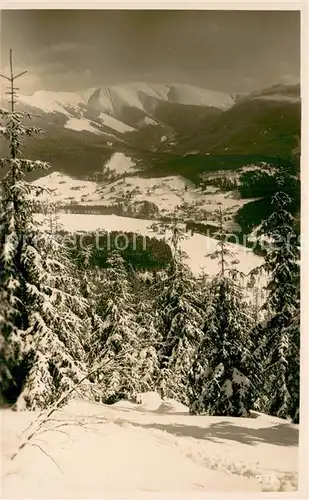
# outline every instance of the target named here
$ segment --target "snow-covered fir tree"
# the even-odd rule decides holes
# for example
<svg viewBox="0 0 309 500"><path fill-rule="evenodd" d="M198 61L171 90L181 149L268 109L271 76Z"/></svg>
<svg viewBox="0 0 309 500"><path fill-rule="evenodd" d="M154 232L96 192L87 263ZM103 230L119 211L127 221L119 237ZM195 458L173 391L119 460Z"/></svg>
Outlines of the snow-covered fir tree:
<svg viewBox="0 0 309 500"><path fill-rule="evenodd" d="M139 361L140 343L138 336L139 325L136 320L136 314L134 308L134 300L124 259L117 251L113 251L107 261L108 267L105 272L102 284L100 307L102 312L103 326L100 337L95 340L96 358L106 361L106 366L97 376L97 381L100 386L102 401L109 403L125 397L134 397L139 391L139 377L140 365Z"/></svg>
<svg viewBox="0 0 309 500"><path fill-rule="evenodd" d="M211 415L247 416L252 405L252 394L253 384L251 378L254 367L250 351L250 334L252 323L247 311L247 306L243 298L243 291L238 279L236 270L227 268L228 263L227 258L233 256L228 247L226 234L223 228L223 217L220 212L220 229L218 233L218 247L211 257L219 259L220 272L211 280L203 336L189 375L188 396L191 414L198 414L203 413Z"/></svg>
<svg viewBox="0 0 309 500"><path fill-rule="evenodd" d="M137 333L140 347L138 355L139 375L139 392L156 391L160 370L158 352L161 345L161 335L157 328L157 312L155 309L155 295L157 288L150 274L146 272L146 280L144 274L138 273L130 266L129 278L132 288L134 296L134 308L136 312L136 320L138 327Z"/></svg>
<svg viewBox="0 0 309 500"><path fill-rule="evenodd" d="M159 352L159 358L161 371L158 384L162 397L173 398L187 405L187 391L188 373L201 338L202 333L201 328L203 324L203 314L197 290L197 283L185 262L185 256L180 247L180 242L186 236L175 218L171 226L171 243L173 256L162 284L163 289L158 298L157 304L158 316L158 325L162 338L162 346Z"/></svg>
<svg viewBox="0 0 309 500"><path fill-rule="evenodd" d="M281 417L290 417L297 421L299 412L299 375L300 341L300 271L299 263L300 253L299 243L294 230L294 219L290 211L292 199L289 194L294 178L289 170L278 165L277 179L278 191L273 197L272 202L276 208L270 217L261 224L259 235L267 242L266 249L265 263L263 267L269 275L267 307L267 320L259 328L259 341L256 347L256 351L263 366L263 384L262 388L264 405L261 409L266 412Z"/></svg>
<svg viewBox="0 0 309 500"><path fill-rule="evenodd" d="M1 358L0 385L3 398L16 403L17 408L30 408L45 407L55 401L64 390L68 389L86 373L86 368L83 344L85 336L85 302L78 292L78 287L72 278L72 266L59 240L47 232L42 234L34 220L35 195L41 194L41 190L26 181L26 174L35 170L49 168L47 163L37 160L22 159L20 149L23 137L32 137L41 130L23 124L24 119L30 119L31 115L15 111L14 107L16 95L11 78L11 111L1 110L4 125L0 130L2 138L8 140L10 155L0 160L2 166L7 173L1 183L0 256L0 301L2 305L0 318Z"/></svg>
<svg viewBox="0 0 309 500"><path fill-rule="evenodd" d="M45 233L41 236L39 249L34 246L26 251L29 255L29 270L31 274L31 281L28 285L30 303L28 307L28 326L25 339L25 349L27 353L27 371L22 390L18 402L21 407L24 403L30 408L43 407L53 403L65 392L72 388L88 371L87 352L92 336L92 327L88 314L89 306L87 300L83 297L79 278L76 269L62 243L56 236ZM86 382L77 389L77 395L92 397L91 385Z"/></svg>
<svg viewBox="0 0 309 500"><path fill-rule="evenodd" d="M138 326L138 332L137 330L140 346L138 357L139 381L138 392L156 391L158 388L158 382L160 375L160 367L158 353L161 343L161 337L156 325L156 318L152 300L143 299L140 303L135 305L138 309L136 319Z"/></svg>
<svg viewBox="0 0 309 500"><path fill-rule="evenodd" d="M51 234L60 232L61 228L60 218L59 213L61 207L60 203L53 203L48 200L44 200L37 204L40 211L44 216L44 222L48 229Z"/></svg>
<svg viewBox="0 0 309 500"><path fill-rule="evenodd" d="M246 281L246 295L248 306L250 309L250 314L252 318L254 326L258 326L265 320L266 316L265 305L267 298L267 292L263 286L261 280L261 276L257 275L253 272L251 272L248 277Z"/></svg>

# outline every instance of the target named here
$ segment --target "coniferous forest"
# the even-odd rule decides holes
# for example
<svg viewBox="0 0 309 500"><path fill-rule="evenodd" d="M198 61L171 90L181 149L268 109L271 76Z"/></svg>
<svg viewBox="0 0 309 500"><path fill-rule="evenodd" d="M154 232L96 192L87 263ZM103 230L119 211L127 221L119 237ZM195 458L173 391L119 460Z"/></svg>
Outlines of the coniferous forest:
<svg viewBox="0 0 309 500"><path fill-rule="evenodd" d="M12 104L10 110L1 110L2 127L0 133L9 148L9 156L0 159L4 175L1 182L0 241L0 350L1 358L0 379L1 399L16 409L45 409L74 397L110 404L122 399L137 399L140 392L158 391L162 398L171 398L188 406L192 415L248 417L253 409L299 423L300 324L300 290L299 241L292 237L294 225L290 187L295 175L293 169L276 165L275 184L271 198L273 213L259 226L259 236L268 241L263 265L245 277L229 264L232 258L224 225L224 212L219 214L220 226L216 234L217 246L211 258L218 261L218 273L214 276L192 274L180 245L187 233L180 228L181 220L175 219L165 223L169 228L171 236L168 242L149 238L145 249L119 251L115 248L105 249L104 242L96 249L94 234L87 234L86 245L68 246L63 232L57 229L56 212L50 210L47 216L49 222L43 231L35 218L41 189L28 181L28 174L40 170L48 170L50 165L42 161L23 158L23 139L35 141L41 130L31 125L31 115L14 109L15 92L12 88ZM258 277L261 273L267 274L268 283L263 291L257 286Z"/></svg>

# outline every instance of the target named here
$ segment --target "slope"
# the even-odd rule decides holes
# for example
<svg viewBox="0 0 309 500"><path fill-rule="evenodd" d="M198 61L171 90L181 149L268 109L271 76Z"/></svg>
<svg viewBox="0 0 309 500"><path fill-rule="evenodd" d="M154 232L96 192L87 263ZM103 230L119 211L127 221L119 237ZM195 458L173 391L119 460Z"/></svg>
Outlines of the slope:
<svg viewBox="0 0 309 500"><path fill-rule="evenodd" d="M280 152L280 156L290 155L295 145L295 136L300 135L301 104L299 86L286 86L282 85L259 91L241 99L231 108L220 115L210 123L201 124L198 134L190 135L182 138L183 152L194 149L204 153L215 155L222 154L229 154L246 155L250 150L250 154L261 154L273 156Z"/></svg>
<svg viewBox="0 0 309 500"><path fill-rule="evenodd" d="M5 498L100 498L105 497L148 498L158 494L175 498L204 498L207 493L233 492L292 491L297 490L297 461L298 427L276 418L255 414L256 418L198 417L189 415L186 408L172 400L162 401L155 393L141 394L141 405L123 401L110 406L79 401L74 401L53 415L53 419L44 425L43 432L32 440L33 446L26 446L12 463L9 458L20 441L19 434L38 416L33 412L14 413L9 410L2 410L3 492Z"/></svg>
<svg viewBox="0 0 309 500"><path fill-rule="evenodd" d="M176 83L172 84L154 84L142 82L130 82L96 89L88 101L87 108L97 111L102 111L123 121L122 109L129 107L138 109L146 114L153 112L159 102L172 102L184 105L195 105L205 107L211 107L219 109L227 109L234 104L233 96L212 90L199 88L194 86Z"/></svg>

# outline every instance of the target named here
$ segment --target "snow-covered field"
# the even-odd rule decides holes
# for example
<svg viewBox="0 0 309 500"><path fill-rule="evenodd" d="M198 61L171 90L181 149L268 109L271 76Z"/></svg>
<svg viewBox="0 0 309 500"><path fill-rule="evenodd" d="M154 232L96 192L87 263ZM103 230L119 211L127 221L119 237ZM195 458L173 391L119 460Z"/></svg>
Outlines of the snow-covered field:
<svg viewBox="0 0 309 500"><path fill-rule="evenodd" d="M138 126L147 126L152 125L150 126L155 126L159 123L153 119L147 116L146 117L142 119L138 122Z"/></svg>
<svg viewBox="0 0 309 500"><path fill-rule="evenodd" d="M84 205L96 205L107 206L116 204L121 201L129 199L130 203L147 201L155 204L162 215L166 215L177 209L180 217L189 211L193 213L195 217L202 217L206 223L206 215L212 221L212 216L221 206L226 216L233 217L239 208L253 200L235 198L233 192L223 193L217 188L210 186L204 192L200 188L196 188L192 182L180 176L170 176L162 178L142 178L138 176L127 176L113 182L99 184L94 182L82 181L57 172L53 172L39 179L34 183L52 189L52 193L46 197L52 201L60 201L65 204L74 201ZM115 152L106 165L111 171L117 174L122 174L134 172L135 164L131 158L120 152Z"/></svg>
<svg viewBox="0 0 309 500"><path fill-rule="evenodd" d="M173 102L176 102L188 105L209 106L224 110L228 109L234 105L235 101L231 95L216 91L208 89L204 89L189 85L176 83L171 86L168 95L168 99Z"/></svg>
<svg viewBox="0 0 309 500"><path fill-rule="evenodd" d="M147 236L161 238L167 238L171 235L167 231L162 234L153 230L151 227L154 223L154 220L140 219L110 215L71 214L59 213L59 223L65 231L72 232L86 231L99 233L105 231L109 232L114 231L120 234L123 232L131 232ZM211 275L216 274L219 270L217 259L213 260L205 255L214 252L218 241L210 237L194 233L193 235L188 235L187 239L181 242L182 249L188 254L188 264L194 273L199 273L203 269ZM249 249L241 245L235 244L229 244L230 248L234 255L233 259L238 259L237 268L246 274L256 267L262 264L263 259L255 254ZM36 214L37 221L44 223L45 217L41 214ZM124 243L119 243L120 246Z"/></svg>
<svg viewBox="0 0 309 500"><path fill-rule="evenodd" d="M40 178L33 182L33 184L44 188L48 190L42 194L42 199L54 202L68 203L72 200L80 203L84 197L94 196L98 187L97 183L90 181L81 181L58 172L52 172L52 173Z"/></svg>
<svg viewBox="0 0 309 500"><path fill-rule="evenodd" d="M257 493L263 491L297 491L298 451L298 426L277 418L256 414L249 418L190 416L186 407L172 400L162 401L157 393L147 393L142 396L142 404L123 401L110 406L82 401L73 401L66 407L54 413L50 422L46 423L39 432L20 452L14 460L10 460L18 445L36 428L37 424L22 434L24 430L38 415L33 412L13 412L9 409L1 411L3 464L2 471L2 498L42 499L85 498L205 498L206 493Z"/></svg>

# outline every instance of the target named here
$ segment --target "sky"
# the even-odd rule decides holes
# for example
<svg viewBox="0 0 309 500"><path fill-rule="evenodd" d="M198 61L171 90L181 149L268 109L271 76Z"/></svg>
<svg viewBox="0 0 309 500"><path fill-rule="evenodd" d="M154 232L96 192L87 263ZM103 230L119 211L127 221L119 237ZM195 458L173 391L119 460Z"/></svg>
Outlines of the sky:
<svg viewBox="0 0 309 500"><path fill-rule="evenodd" d="M2 74L8 71L9 48L13 49L14 65L16 72L27 70L27 74L18 82L22 93L31 93L38 90L72 91L132 81L145 81L151 83L183 83L230 93L243 93L281 83L293 83L300 80L300 14L296 11L218 11L119 10L1 10L1 44L0 65Z"/></svg>

